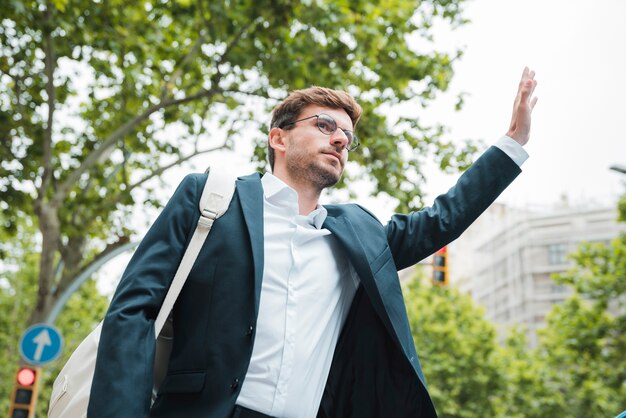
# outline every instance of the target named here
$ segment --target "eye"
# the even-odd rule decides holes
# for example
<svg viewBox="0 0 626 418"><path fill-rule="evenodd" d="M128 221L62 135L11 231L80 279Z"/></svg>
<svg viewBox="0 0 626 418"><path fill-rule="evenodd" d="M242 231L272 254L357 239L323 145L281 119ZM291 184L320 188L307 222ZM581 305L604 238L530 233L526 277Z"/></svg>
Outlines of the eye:
<svg viewBox="0 0 626 418"><path fill-rule="evenodd" d="M327 134L331 134L335 132L336 128L336 124L334 120L333 120L327 116L321 114L318 118L318 126L321 131Z"/></svg>

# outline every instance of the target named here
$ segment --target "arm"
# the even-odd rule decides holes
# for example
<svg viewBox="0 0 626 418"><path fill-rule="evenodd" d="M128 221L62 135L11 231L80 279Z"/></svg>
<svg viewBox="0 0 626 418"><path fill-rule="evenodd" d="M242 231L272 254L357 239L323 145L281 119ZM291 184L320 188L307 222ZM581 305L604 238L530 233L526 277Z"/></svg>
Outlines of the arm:
<svg viewBox="0 0 626 418"><path fill-rule="evenodd" d="M439 196L431 207L406 215L394 215L386 228L388 240L396 265L400 269L412 265L457 238L490 205L521 171L519 166L525 159L525 152L519 147L526 144L530 138L531 114L537 100L533 93L537 83L534 79L535 72L525 68L520 81L517 95L514 102L513 113L507 136L512 139L505 138L489 149L461 176L456 185L445 194Z"/></svg>
<svg viewBox="0 0 626 418"><path fill-rule="evenodd" d="M403 269L416 263L455 239L487 208L514 179L522 170L502 151L496 147L490 147L459 179L456 184L448 192L437 197L432 206L409 214L395 214L386 226L387 238L397 269Z"/></svg>
<svg viewBox="0 0 626 418"><path fill-rule="evenodd" d="M199 217L198 201L203 185L199 176L188 176L183 181L141 242L126 269L116 291L104 321L101 335L88 412L88 417L148 417L150 406L155 343L154 322Z"/></svg>

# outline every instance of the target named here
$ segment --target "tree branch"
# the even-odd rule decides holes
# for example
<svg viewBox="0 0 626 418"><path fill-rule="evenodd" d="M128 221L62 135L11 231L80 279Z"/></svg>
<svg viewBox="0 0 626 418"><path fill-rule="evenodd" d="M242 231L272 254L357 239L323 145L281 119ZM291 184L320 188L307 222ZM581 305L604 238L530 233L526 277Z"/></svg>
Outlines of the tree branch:
<svg viewBox="0 0 626 418"><path fill-rule="evenodd" d="M106 248L90 261L86 264L81 267L79 271L72 272L72 274L64 274L54 292L54 297L57 297L63 293L65 289L69 287L76 278L80 276L80 273L88 269L90 265L96 262L105 257L110 253L129 242L129 237L123 236L118 238L118 240L114 243L106 245Z"/></svg>
<svg viewBox="0 0 626 418"><path fill-rule="evenodd" d="M242 27L238 33L234 36L226 46L224 52L216 63L216 67L223 63L225 59L228 55L233 46L237 44L244 35L252 28L258 24L263 20L260 16L255 19L251 21L248 25Z"/></svg>
<svg viewBox="0 0 626 418"><path fill-rule="evenodd" d="M60 251L64 267L59 282L62 282L65 275L74 273L78 268L83 259L84 253L84 247L87 240L85 235L79 235L81 236L69 237L65 246L59 238L59 251Z"/></svg>
<svg viewBox="0 0 626 418"><path fill-rule="evenodd" d="M196 156L216 151L227 148L227 144L225 143L216 147L203 150L197 150L185 156L181 157L169 164L152 171L140 180L128 186L124 191L124 193L128 193L153 178L160 175L164 172L173 167L191 159ZM106 200L106 205L94 210L99 212L106 211L111 207L119 203L122 198L122 194L120 193Z"/></svg>
<svg viewBox="0 0 626 418"><path fill-rule="evenodd" d="M202 89L196 93L190 96L185 97L180 99L170 99L163 102L162 106L163 108L171 106L174 106L190 102L198 99L208 97L222 92L220 88L214 87L210 88L212 89Z"/></svg>
<svg viewBox="0 0 626 418"><path fill-rule="evenodd" d="M211 87L216 88L219 84L220 79L222 78L222 74L219 68L220 66L226 59L232 49L233 46L237 44L242 37L253 27L257 25L262 19L259 16L247 25L242 27L238 33L227 43L223 53L215 62L214 66L215 68L215 74L211 78Z"/></svg>
<svg viewBox="0 0 626 418"><path fill-rule="evenodd" d="M279 101L275 99L274 99L268 95L266 91L263 91L259 90L256 92L250 92L238 90L223 89L223 93L234 95L240 94L253 97L260 98L268 100L273 100L277 102Z"/></svg>
<svg viewBox="0 0 626 418"><path fill-rule="evenodd" d="M53 199L59 206L61 201L65 198L75 183L79 180L80 176L86 172L96 164L100 157L126 135L130 133L139 125L154 113L167 107L174 106L193 101L202 98L209 97L218 93L218 90L213 88L208 90L204 89L193 95L183 98L166 100L151 106L139 115L125 123L103 140L102 145L89 154L79 167L75 169L57 189Z"/></svg>
<svg viewBox="0 0 626 418"><path fill-rule="evenodd" d="M43 171L41 184L38 190L38 194L36 200L36 205L42 205L51 181L52 173L51 160L52 162L52 143L53 121L56 102L56 93L54 85L54 75L56 58L52 43L50 29L51 11L52 5L47 3L44 15L43 32L43 39L45 58L45 73L47 78L46 85L47 102L48 106L47 123L43 133L43 138L42 151L43 149L42 163Z"/></svg>
<svg viewBox="0 0 626 418"><path fill-rule="evenodd" d="M213 148L202 150L198 150L185 156L180 158L173 162L167 165L163 166L158 169L153 171L148 175L139 181L129 186L130 191L131 190L139 186L152 178L161 174L169 169L186 161L187 161L196 156L208 153L227 148L227 144L225 143L221 145Z"/></svg>
<svg viewBox="0 0 626 418"><path fill-rule="evenodd" d="M53 199L58 202L61 202L69 192L72 187L78 180L80 176L96 164L100 157L114 145L118 141L133 130L137 126L145 120L152 114L162 108L162 102L150 107L140 115L137 116L125 123L103 140L102 145L89 154L79 167L75 169L57 189Z"/></svg>
<svg viewBox="0 0 626 418"><path fill-rule="evenodd" d="M161 100L164 100L172 91L176 83L181 76L184 68L198 52L202 44L205 40L204 31L202 31L192 47L189 51L183 58L178 65L178 67L172 74L168 82L164 86L162 91Z"/></svg>
<svg viewBox="0 0 626 418"><path fill-rule="evenodd" d="M8 72L3 73L13 80L14 91L16 103L17 113L22 116L21 119L23 121L29 120L26 117L25 107L22 101L22 93L21 84L24 78L18 75L13 76Z"/></svg>

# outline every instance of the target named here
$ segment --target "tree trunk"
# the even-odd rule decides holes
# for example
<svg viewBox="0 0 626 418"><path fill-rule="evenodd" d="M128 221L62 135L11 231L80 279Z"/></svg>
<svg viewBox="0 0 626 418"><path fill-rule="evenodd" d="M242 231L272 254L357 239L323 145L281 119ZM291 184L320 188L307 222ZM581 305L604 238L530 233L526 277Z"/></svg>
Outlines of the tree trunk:
<svg viewBox="0 0 626 418"><path fill-rule="evenodd" d="M36 211L39 219L39 228L42 234L42 243L41 256L39 266L39 275L37 300L35 308L29 320L29 324L40 322L45 318L52 304L51 288L54 280L54 267L55 257L58 251L58 245L60 237L60 223L58 217L58 208L40 201Z"/></svg>

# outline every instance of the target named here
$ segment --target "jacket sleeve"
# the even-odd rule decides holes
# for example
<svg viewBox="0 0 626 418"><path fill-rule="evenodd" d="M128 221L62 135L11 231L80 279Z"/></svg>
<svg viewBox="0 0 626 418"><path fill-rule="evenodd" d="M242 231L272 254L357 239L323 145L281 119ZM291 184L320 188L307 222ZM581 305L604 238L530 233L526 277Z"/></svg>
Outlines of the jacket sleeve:
<svg viewBox="0 0 626 418"><path fill-rule="evenodd" d="M413 265L457 238L488 208L521 171L518 165L499 148L492 146L460 177L456 184L446 193L437 197L432 206L409 214L395 214L386 226L387 239L397 268L402 269Z"/></svg>
<svg viewBox="0 0 626 418"><path fill-rule="evenodd" d="M199 218L198 203L207 175L190 175L183 180L136 250L121 279L104 320L101 335L88 409L88 417L93 418L107 417L128 418L148 417L150 408L155 345L154 322Z"/></svg>

